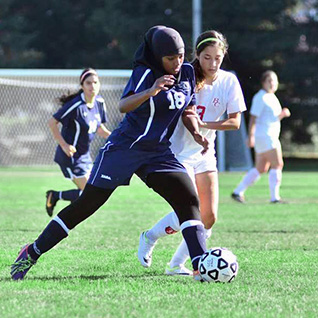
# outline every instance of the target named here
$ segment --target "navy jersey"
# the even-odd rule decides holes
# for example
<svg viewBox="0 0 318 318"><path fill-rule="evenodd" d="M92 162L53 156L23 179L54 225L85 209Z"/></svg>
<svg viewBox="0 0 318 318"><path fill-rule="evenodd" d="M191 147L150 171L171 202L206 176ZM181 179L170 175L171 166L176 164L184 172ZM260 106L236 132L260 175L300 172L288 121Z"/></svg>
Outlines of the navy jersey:
<svg viewBox="0 0 318 318"><path fill-rule="evenodd" d="M74 146L78 151L74 154L75 158L87 153L89 150L89 146L95 135L98 128L100 127L101 123L105 123L107 119L106 114L106 109L104 99L100 96L96 96L93 108L88 108L85 101L84 93L78 95L73 99L64 104L53 116L57 121L61 122L62 126L61 134L67 143ZM62 149L57 149L58 152L62 151Z"/></svg>
<svg viewBox="0 0 318 318"><path fill-rule="evenodd" d="M155 96L150 98L133 111L127 113L117 129L111 135L107 140L123 149L132 148L138 150L146 150L148 151L161 150L170 146L169 140L180 116L186 106L195 104L195 82L194 71L192 65L188 63L183 63L176 82L173 87L166 91L161 91ZM122 99L132 93L139 93L152 87L156 79L151 70L145 66L139 66L134 69L131 77L123 93Z"/></svg>

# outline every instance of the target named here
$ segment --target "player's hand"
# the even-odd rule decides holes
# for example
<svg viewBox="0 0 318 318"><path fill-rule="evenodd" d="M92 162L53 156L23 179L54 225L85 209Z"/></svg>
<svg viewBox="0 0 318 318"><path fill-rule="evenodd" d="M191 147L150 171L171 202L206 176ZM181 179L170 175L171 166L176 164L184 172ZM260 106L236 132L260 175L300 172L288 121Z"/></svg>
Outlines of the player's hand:
<svg viewBox="0 0 318 318"><path fill-rule="evenodd" d="M196 119L199 125L199 127L206 127L207 124L201 120L200 116L198 114L195 109L193 109L187 108L189 109L185 109L183 115L185 115L187 117L192 117Z"/></svg>
<svg viewBox="0 0 318 318"><path fill-rule="evenodd" d="M65 154L69 157L73 157L74 153L77 151L75 147L72 145L66 144L62 146L61 146L63 151L64 151Z"/></svg>
<svg viewBox="0 0 318 318"><path fill-rule="evenodd" d="M172 75L164 75L156 80L152 87L151 87L149 92L151 96L156 96L161 90L165 91L169 90L169 86L173 86L176 80L176 78Z"/></svg>
<svg viewBox="0 0 318 318"><path fill-rule="evenodd" d="M289 109L287 108L283 108L281 113L281 117L284 118L290 117L291 115L291 113Z"/></svg>
<svg viewBox="0 0 318 318"><path fill-rule="evenodd" d="M203 151L202 149L201 153L203 155L208 151L209 147L209 141L203 136L199 133L195 133L193 137L194 137L195 141L203 147Z"/></svg>

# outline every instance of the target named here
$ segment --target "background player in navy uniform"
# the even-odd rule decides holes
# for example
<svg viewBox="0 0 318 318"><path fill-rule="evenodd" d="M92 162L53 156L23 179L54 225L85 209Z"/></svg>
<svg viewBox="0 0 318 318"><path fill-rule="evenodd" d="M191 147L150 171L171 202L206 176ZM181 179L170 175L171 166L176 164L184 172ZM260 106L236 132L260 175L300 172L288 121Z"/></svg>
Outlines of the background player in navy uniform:
<svg viewBox="0 0 318 318"><path fill-rule="evenodd" d="M192 182L185 169L171 152L169 138L173 132L179 118L187 107L195 104L195 80L193 68L190 64L184 63L184 43L179 33L173 29L162 26L157 26L148 30L142 43L135 54L134 67L133 73L125 89L119 105L120 111L127 114L119 126L109 137L105 145L101 148L84 191L78 199L58 213L41 234L33 243L22 248L18 257L11 267L11 275L14 280L23 279L28 271L36 262L38 258L68 236L69 231L91 215L106 202L116 188L121 185L128 185L131 177L135 172L150 187L170 203L177 215L181 226L182 233L187 243L194 271L194 279L201 279L198 270L198 262L200 257L206 249L205 245L204 230L200 217L198 198ZM193 126L193 135L206 151L209 143Z"/></svg>
<svg viewBox="0 0 318 318"><path fill-rule="evenodd" d="M83 71L80 76L80 82L81 88L78 92L60 97L59 100L62 106L53 116L49 121L49 126L54 138L59 144L56 150L54 161L59 164L65 178L71 179L78 188L66 191L57 191L49 190L46 194L46 210L49 216L52 216L54 207L59 199L73 201L79 197L87 182L92 166L92 159L89 150L90 144L96 133L105 138L109 137L110 133L104 125L107 119L104 99L98 95L100 88L100 83L96 70L89 68ZM61 133L58 126L60 122L62 125Z"/></svg>

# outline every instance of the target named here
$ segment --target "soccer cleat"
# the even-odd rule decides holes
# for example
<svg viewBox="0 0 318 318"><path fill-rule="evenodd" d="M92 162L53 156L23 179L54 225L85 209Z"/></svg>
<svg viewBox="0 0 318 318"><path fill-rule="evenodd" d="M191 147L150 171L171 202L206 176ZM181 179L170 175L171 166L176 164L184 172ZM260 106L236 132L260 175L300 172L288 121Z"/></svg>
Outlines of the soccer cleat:
<svg viewBox="0 0 318 318"><path fill-rule="evenodd" d="M53 194L56 191L50 190L46 192L46 208L47 214L51 217L52 217L54 208L58 200L58 199L55 198Z"/></svg>
<svg viewBox="0 0 318 318"><path fill-rule="evenodd" d="M232 199L240 203L245 203L245 199L244 196L242 196L233 192L231 195Z"/></svg>
<svg viewBox="0 0 318 318"><path fill-rule="evenodd" d="M36 261L32 259L30 255L28 253L28 246L30 245L25 245L21 250L17 258L13 264L11 266L11 271L10 273L13 280L22 280L29 270L35 263L36 265Z"/></svg>
<svg viewBox="0 0 318 318"><path fill-rule="evenodd" d="M175 275L180 275L189 276L193 274L191 270L187 269L183 264L180 264L176 266L171 268L170 265L170 263L168 263L165 269L165 274L168 275L174 276Z"/></svg>
<svg viewBox="0 0 318 318"><path fill-rule="evenodd" d="M286 204L289 202L279 199L275 199L277 200L270 201L270 203L275 204Z"/></svg>
<svg viewBox="0 0 318 318"><path fill-rule="evenodd" d="M156 242L152 242L148 239L146 235L147 231L146 231L142 233L141 232L139 245L138 252L138 258L140 262L143 267L148 268L151 266L152 260L152 253Z"/></svg>

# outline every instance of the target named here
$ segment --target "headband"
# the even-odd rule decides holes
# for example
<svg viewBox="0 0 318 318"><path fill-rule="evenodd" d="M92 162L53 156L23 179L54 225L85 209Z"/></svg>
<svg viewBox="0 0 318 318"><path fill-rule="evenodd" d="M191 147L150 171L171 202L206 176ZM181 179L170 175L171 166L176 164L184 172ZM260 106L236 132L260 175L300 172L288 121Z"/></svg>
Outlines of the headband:
<svg viewBox="0 0 318 318"><path fill-rule="evenodd" d="M86 75L90 74L94 75L98 76L97 75L96 71L92 70L89 70L85 72L80 78L80 83L82 83Z"/></svg>
<svg viewBox="0 0 318 318"><path fill-rule="evenodd" d="M218 42L224 46L224 44L220 39L213 37L209 38L207 38L203 40L200 42L199 43L196 48L198 49L200 45L204 43L209 41L213 41Z"/></svg>

